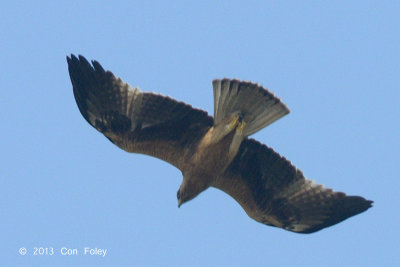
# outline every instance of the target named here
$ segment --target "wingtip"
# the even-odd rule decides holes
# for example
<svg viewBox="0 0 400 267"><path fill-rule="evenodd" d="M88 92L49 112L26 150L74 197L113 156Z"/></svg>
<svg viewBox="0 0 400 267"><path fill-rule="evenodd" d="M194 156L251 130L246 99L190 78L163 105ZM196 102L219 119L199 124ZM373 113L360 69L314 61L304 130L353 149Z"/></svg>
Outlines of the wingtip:
<svg viewBox="0 0 400 267"><path fill-rule="evenodd" d="M372 207L373 207L373 205L374 201L370 200L366 200L367 209L368 209Z"/></svg>
<svg viewBox="0 0 400 267"><path fill-rule="evenodd" d="M76 59L78 58L74 55L76 54L70 53L72 54L67 55L67 60L68 58L72 60L74 59Z"/></svg>
<svg viewBox="0 0 400 267"><path fill-rule="evenodd" d="M79 53L76 57L76 55L72 53L71 54L66 56L67 61L84 61L88 62L86 58L80 54Z"/></svg>
<svg viewBox="0 0 400 267"><path fill-rule="evenodd" d="M79 61L81 60L79 59L78 58L78 57L71 53L71 54L66 56L67 61L68 65L70 65ZM79 56L80 58L80 55Z"/></svg>
<svg viewBox="0 0 400 267"><path fill-rule="evenodd" d="M75 54L71 54L66 56L67 61L69 68L79 68L83 67L87 69L90 69L104 74L106 72L99 62L95 60L91 60L90 62L83 56L79 54L78 56L74 55Z"/></svg>
<svg viewBox="0 0 400 267"><path fill-rule="evenodd" d="M91 62L93 66L96 71L101 71L99 72L105 73L105 70L104 69L98 61L94 60L91 61Z"/></svg>
<svg viewBox="0 0 400 267"><path fill-rule="evenodd" d="M78 58L75 57L76 61L77 60L82 64L82 63L88 65L90 65L89 61L83 56L80 54L79 53Z"/></svg>
<svg viewBox="0 0 400 267"><path fill-rule="evenodd" d="M70 62L75 58L74 54L70 53L72 54L67 55L66 58L68 62Z"/></svg>

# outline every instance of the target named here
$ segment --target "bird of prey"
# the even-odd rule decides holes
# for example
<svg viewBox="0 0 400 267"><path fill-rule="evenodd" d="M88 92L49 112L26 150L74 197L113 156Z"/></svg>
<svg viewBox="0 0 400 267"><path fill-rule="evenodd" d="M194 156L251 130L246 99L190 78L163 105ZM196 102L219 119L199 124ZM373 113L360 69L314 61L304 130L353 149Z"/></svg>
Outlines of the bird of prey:
<svg viewBox="0 0 400 267"><path fill-rule="evenodd" d="M183 176L183 180L177 193L178 206L192 199L210 187L220 189L235 199L252 219L264 224L299 233L312 233L340 222L364 211L372 206L372 202L359 196L348 196L341 192L336 192L305 178L302 172L273 150L248 136L260 130L289 113L288 108L276 97L258 84L234 79L217 79L212 82L214 95L214 117L209 116L206 112L165 96L133 88L109 71L105 71L97 61L88 62L84 57L71 55L67 60L74 96L79 109L86 121L117 146L128 152L146 154L168 162L181 170Z"/></svg>

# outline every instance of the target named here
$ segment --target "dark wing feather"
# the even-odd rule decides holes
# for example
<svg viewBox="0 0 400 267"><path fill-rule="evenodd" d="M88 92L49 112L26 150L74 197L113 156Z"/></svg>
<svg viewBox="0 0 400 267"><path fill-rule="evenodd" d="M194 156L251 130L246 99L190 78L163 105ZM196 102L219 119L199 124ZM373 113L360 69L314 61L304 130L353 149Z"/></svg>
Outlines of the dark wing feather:
<svg viewBox="0 0 400 267"><path fill-rule="evenodd" d="M69 71L75 98L80 111L84 118L95 128L102 133L112 142L121 148L129 152L141 153L153 156L166 161L179 168L183 166L185 160L194 150L193 148L213 124L213 119L204 111L195 109L188 105L170 98L152 93L141 92L138 88L133 89L128 84L117 78L109 71L105 71L98 62L92 61L93 66L82 56L77 57L73 55L67 58Z"/></svg>
<svg viewBox="0 0 400 267"><path fill-rule="evenodd" d="M219 178L214 186L226 192L239 202L249 216L262 223L269 225L283 228L290 231L301 233L311 233L333 225L368 209L372 202L358 196L347 196L343 193L333 191L306 179L301 172L287 160L271 149L252 139L245 139L242 144L237 155L223 177Z"/></svg>

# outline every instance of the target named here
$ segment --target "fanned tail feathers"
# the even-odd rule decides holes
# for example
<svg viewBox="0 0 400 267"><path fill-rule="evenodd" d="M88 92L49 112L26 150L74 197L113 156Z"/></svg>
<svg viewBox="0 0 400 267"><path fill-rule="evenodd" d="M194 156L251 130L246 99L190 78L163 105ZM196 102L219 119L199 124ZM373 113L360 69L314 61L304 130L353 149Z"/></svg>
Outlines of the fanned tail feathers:
<svg viewBox="0 0 400 267"><path fill-rule="evenodd" d="M271 93L255 83L241 81L234 79L233 80L227 79L217 79L213 81L214 101L214 125L216 125L227 116L236 112L238 112L246 124L243 130L243 135L248 136L262 129L285 115L289 113L289 109L276 97Z"/></svg>

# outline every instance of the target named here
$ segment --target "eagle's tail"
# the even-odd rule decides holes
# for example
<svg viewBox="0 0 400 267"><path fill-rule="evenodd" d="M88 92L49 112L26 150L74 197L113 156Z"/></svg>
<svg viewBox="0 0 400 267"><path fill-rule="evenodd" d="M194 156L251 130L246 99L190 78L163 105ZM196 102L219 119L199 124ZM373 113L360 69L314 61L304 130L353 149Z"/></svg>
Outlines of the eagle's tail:
<svg viewBox="0 0 400 267"><path fill-rule="evenodd" d="M241 121L243 121L242 125L243 129L241 129L244 136L248 136L256 132L289 113L289 109L276 97L271 93L262 87L254 83L227 79L217 79L213 81L214 101L214 125L218 125L223 120L229 117L235 116Z"/></svg>

